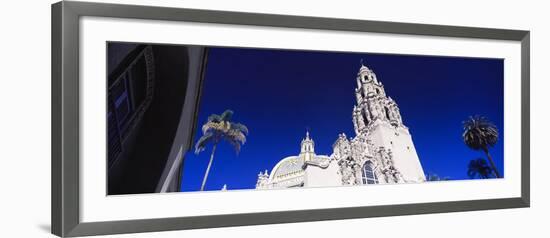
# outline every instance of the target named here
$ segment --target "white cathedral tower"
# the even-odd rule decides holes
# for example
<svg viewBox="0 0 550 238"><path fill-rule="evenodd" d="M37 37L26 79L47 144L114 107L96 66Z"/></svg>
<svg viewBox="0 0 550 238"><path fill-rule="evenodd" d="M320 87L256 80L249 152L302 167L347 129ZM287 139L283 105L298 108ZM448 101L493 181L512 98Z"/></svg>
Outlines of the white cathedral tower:
<svg viewBox="0 0 550 238"><path fill-rule="evenodd" d="M270 175L267 171L258 175L257 189L300 187L310 187L388 183L413 183L425 181L425 176L408 129L403 123L399 109L395 101L386 95L383 84L377 78L376 74L366 66L362 65L357 75L357 86L355 90L356 104L353 108L352 114L355 136L351 139L342 133L334 143L332 156L315 155L314 142L310 137L309 132L306 132L306 137L302 140L300 155L283 158L272 170Z"/></svg>

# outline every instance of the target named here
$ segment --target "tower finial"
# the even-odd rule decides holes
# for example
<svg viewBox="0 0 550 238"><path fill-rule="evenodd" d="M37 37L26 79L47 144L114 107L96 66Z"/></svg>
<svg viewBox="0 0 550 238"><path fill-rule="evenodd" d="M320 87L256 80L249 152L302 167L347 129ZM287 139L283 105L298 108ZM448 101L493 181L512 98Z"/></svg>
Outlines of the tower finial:
<svg viewBox="0 0 550 238"><path fill-rule="evenodd" d="M362 57L360 60L361 66L364 66L364 60Z"/></svg>

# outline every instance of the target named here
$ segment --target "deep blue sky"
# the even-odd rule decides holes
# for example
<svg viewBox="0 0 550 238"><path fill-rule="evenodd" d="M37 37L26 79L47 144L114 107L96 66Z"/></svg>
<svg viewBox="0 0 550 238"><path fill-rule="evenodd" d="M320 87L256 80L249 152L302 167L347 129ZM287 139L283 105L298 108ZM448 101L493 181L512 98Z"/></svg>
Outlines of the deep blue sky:
<svg viewBox="0 0 550 238"><path fill-rule="evenodd" d="M499 59L487 59L379 54L297 51L226 48L210 48L198 118L199 127L206 122L208 115L230 109L235 112L233 120L247 125L250 131L247 141L238 156L227 143L221 143L218 147L205 190L220 190L225 183L231 189L254 189L258 173L266 169L270 170L282 158L298 154L301 140L307 127L316 144L316 154L331 155L333 143L342 132L349 136L354 136L351 114L355 99L354 90L361 59L377 74L379 80L384 84L387 94L397 102L405 125L409 127L420 160L425 172L453 179L467 179L467 165L470 160L484 156L482 152L474 151L466 147L461 138L463 121L471 115L482 115L494 122L501 133L498 144L490 150L499 169L503 174L503 61ZM198 191L212 150L209 146L204 152L196 156L192 151L186 154L182 182L182 191ZM198 131L195 141L203 134Z"/></svg>

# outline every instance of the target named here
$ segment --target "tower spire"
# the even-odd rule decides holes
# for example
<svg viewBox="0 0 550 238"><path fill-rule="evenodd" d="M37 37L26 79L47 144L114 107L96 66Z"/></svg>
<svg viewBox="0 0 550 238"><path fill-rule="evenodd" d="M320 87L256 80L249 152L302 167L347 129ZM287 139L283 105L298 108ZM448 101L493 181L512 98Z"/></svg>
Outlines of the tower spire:
<svg viewBox="0 0 550 238"><path fill-rule="evenodd" d="M309 132L309 128L307 128L306 131L306 135L304 139L302 140L301 145L301 153L306 153L306 154L310 153L314 153L314 142L310 137Z"/></svg>

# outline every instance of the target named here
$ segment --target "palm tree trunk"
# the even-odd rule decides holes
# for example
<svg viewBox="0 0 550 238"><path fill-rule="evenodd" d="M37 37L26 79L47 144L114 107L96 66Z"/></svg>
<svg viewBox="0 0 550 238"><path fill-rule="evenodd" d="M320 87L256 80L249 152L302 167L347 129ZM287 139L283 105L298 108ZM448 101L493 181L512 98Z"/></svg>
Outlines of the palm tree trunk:
<svg viewBox="0 0 550 238"><path fill-rule="evenodd" d="M213 145L213 147L210 158L205 174L203 178L203 179L200 191L204 191L204 189L207 179L213 160L217 145L217 143Z"/></svg>
<svg viewBox="0 0 550 238"><path fill-rule="evenodd" d="M501 178L500 174L497 169L493 160L487 148L483 148L483 149L487 156L492 168L493 172L497 178Z"/></svg>

